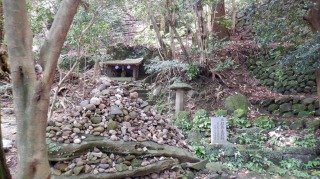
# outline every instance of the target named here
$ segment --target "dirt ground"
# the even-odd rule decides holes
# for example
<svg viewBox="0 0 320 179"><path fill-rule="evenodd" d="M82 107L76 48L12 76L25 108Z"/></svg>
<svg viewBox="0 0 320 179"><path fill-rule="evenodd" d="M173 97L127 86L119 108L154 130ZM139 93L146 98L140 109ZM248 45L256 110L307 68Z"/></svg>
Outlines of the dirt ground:
<svg viewBox="0 0 320 179"><path fill-rule="evenodd" d="M13 178L15 178L15 174L17 173L17 150L15 142L16 140L16 123L15 116L13 110L13 106L12 101L8 98L1 98L1 125L2 135L3 139L10 140L12 140L14 145L12 146L14 147L6 151L6 156L7 164L10 170L10 172Z"/></svg>

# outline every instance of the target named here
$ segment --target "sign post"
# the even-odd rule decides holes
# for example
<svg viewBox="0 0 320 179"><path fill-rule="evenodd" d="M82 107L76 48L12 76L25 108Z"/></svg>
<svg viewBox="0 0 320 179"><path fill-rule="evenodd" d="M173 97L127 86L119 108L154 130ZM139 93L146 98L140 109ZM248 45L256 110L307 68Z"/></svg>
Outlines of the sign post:
<svg viewBox="0 0 320 179"><path fill-rule="evenodd" d="M214 144L219 143L217 144L226 143L227 141L227 119L224 117L211 117L211 144Z"/></svg>

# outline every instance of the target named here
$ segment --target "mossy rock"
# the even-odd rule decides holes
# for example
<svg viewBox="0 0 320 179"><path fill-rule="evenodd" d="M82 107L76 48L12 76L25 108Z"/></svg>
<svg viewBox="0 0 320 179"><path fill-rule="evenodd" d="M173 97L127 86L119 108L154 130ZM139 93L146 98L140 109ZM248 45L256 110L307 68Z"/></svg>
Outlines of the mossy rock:
<svg viewBox="0 0 320 179"><path fill-rule="evenodd" d="M281 104L279 107L280 114L281 113L285 113L286 112L291 111L292 107L293 106L289 103L284 103L285 104Z"/></svg>
<svg viewBox="0 0 320 179"><path fill-rule="evenodd" d="M268 111L271 112L272 112L279 109L279 105L277 104L272 104L268 106Z"/></svg>
<svg viewBox="0 0 320 179"><path fill-rule="evenodd" d="M294 121L290 126L290 129L295 130L299 130L304 128L304 124L303 120L296 120L298 121Z"/></svg>
<svg viewBox="0 0 320 179"><path fill-rule="evenodd" d="M236 109L233 113L233 117L237 118L241 118L246 117L247 113L248 112L242 109Z"/></svg>
<svg viewBox="0 0 320 179"><path fill-rule="evenodd" d="M305 123L306 128L312 128L316 129L320 128L320 120L316 120L312 119L313 120L307 120Z"/></svg>
<svg viewBox="0 0 320 179"><path fill-rule="evenodd" d="M307 111L302 111L298 113L297 117L302 118L310 117L311 115L311 113Z"/></svg>
<svg viewBox="0 0 320 179"><path fill-rule="evenodd" d="M292 107L292 111L298 113L302 111L305 111L306 107L307 109L306 105L302 104L293 104Z"/></svg>
<svg viewBox="0 0 320 179"><path fill-rule="evenodd" d="M294 114L291 112L285 112L287 113L283 113L282 116L285 117L294 117Z"/></svg>
<svg viewBox="0 0 320 179"><path fill-rule="evenodd" d="M240 94L235 94L237 95L233 95L226 98L225 102L225 106L229 113L230 111L231 113L238 109L243 109L247 114L250 103L247 98L244 96Z"/></svg>

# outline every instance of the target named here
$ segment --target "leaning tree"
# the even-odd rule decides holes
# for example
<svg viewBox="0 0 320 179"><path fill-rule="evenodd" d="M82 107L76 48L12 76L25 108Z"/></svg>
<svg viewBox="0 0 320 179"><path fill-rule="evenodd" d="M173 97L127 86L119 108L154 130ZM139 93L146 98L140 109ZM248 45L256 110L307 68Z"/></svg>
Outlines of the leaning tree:
<svg viewBox="0 0 320 179"><path fill-rule="evenodd" d="M68 31L78 7L80 0L62 0L59 9L54 18L54 21L40 51L40 56L39 63L43 70L42 75L37 74L35 70L35 63L32 50L32 43L33 35L30 27L27 10L27 4L26 0L4 0L4 12L6 37L9 59L11 67L11 74L13 86L13 97L17 123L18 168L17 179L25 178L42 179L50 178L50 169L48 161L47 147L45 137L47 122L47 116L50 97L50 92L54 77L58 59Z"/></svg>

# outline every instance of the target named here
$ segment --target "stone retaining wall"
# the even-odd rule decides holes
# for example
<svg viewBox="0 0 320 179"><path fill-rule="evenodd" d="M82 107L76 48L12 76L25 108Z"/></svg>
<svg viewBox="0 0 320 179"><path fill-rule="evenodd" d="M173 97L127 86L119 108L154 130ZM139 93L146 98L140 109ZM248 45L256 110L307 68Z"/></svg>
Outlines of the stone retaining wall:
<svg viewBox="0 0 320 179"><path fill-rule="evenodd" d="M260 111L264 113L272 114L276 115L280 115L284 117L299 117L304 118L302 117L320 116L319 103L316 99L312 98L284 98L282 99L269 99L261 102L260 105Z"/></svg>
<svg viewBox="0 0 320 179"><path fill-rule="evenodd" d="M292 67L286 67L286 69L280 68L279 67L276 60L267 60L261 59L257 60L255 59L251 59L247 61L247 66L253 75L258 79L259 79L261 84L266 86L272 91L288 95L289 94L316 94L316 78L315 73L316 72L312 71L305 73L300 72Z"/></svg>

